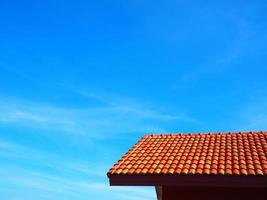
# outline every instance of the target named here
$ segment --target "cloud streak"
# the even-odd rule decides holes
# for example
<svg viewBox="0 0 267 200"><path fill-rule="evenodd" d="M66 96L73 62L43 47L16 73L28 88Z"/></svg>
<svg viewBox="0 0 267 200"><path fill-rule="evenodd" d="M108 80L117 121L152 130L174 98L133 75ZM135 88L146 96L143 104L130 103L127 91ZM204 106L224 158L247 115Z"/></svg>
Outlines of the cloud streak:
<svg viewBox="0 0 267 200"><path fill-rule="evenodd" d="M92 193L96 194L95 196L102 200L106 196L110 196L113 200L124 199L153 199L154 194L150 188L136 187L110 187L107 182L106 171L106 163L98 163L96 164L72 158L63 157L29 147L28 147L0 139L0 174L1 178L0 183L0 193L8 191L12 193L11 197L16 200L21 198L15 196L14 191L21 191L20 195L25 192L31 193L29 199L32 199L31 195L36 198L37 195L40 199L70 199L75 198L84 199L88 199ZM37 163L39 166L33 166ZM24 197L28 195L27 194L23 194ZM9 195L6 199L10 199Z"/></svg>
<svg viewBox="0 0 267 200"><path fill-rule="evenodd" d="M107 168L106 163L97 163L97 164L83 160L72 158L74 157L67 157L63 155L54 154L34 148L29 147L18 144L0 139L0 159L7 159L13 163L21 162L27 168L29 168L29 164L34 167L48 170L55 173L61 172L60 173L68 174L70 176L80 176L94 178L106 178L105 175Z"/></svg>
<svg viewBox="0 0 267 200"><path fill-rule="evenodd" d="M75 108L69 108L59 107L47 104L27 102L25 101L13 101L3 97L0 101L0 122L1 124L21 126L28 128L32 128L44 130L48 130L62 133L77 134L85 134L89 137L95 138L109 137L116 133L121 134L122 130L148 132L164 131L158 124L161 122L173 122L181 121L189 123L197 123L197 120L191 118L183 114L168 114L133 100L118 96L110 95L103 96L88 94L82 94L86 98L94 98L103 103L102 105L93 107Z"/></svg>
<svg viewBox="0 0 267 200"><path fill-rule="evenodd" d="M116 200L123 199L142 199L146 200L155 198L153 188L135 187L110 187L106 181L97 181L89 180L85 178L81 177L71 177L67 175L63 176L60 174L48 174L47 172L43 172L31 170L29 171L17 166L1 166L0 169L1 169L0 174L1 176L0 185L5 185L6 187L0 189L0 191L6 190L8 188L12 188L15 190L29 191L33 194L41 195L41 199L72 199L70 198L88 199L91 195L91 193L95 193L94 197L100 199L110 195L110 199ZM14 198L15 194L11 196L15 199L20 199L18 198Z"/></svg>

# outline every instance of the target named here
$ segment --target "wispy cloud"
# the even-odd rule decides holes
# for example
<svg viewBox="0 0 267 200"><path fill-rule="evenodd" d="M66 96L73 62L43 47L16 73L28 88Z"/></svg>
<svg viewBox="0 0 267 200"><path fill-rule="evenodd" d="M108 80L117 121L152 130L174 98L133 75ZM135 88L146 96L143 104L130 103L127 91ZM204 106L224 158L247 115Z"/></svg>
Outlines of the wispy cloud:
<svg viewBox="0 0 267 200"><path fill-rule="evenodd" d="M31 170L26 170L19 167L9 166L5 167L1 166L0 168L1 170L0 174L1 176L0 185L4 184L9 187L26 191L31 191L31 193L35 193L41 195L43 198L40 199L69 199L73 198L88 199L94 192L94 198L103 198L110 195L110 199L128 199L126 200L135 199L154 199L155 195L153 189L154 188L134 187L110 187L106 181L94 181L81 177L62 176L61 174L48 174L47 172L43 172ZM0 191L7 189L5 188L0 188ZM12 195L13 197L16 195Z"/></svg>
<svg viewBox="0 0 267 200"><path fill-rule="evenodd" d="M154 103L148 102L144 100L140 100L138 101L135 99L116 94L107 92L100 91L96 92L85 91L74 89L72 91L78 94L88 98L93 98L103 103L109 107L113 108L115 112L122 113L126 113L134 115L143 119L144 118L160 120L172 120L188 122L195 123L199 123L199 121L193 118L188 116L184 113L180 112L181 113L168 113L164 112L164 107L162 106L157 105Z"/></svg>
<svg viewBox="0 0 267 200"><path fill-rule="evenodd" d="M0 101L0 123L39 129L56 131L62 133L81 134L85 134L89 137L109 137L115 133L121 134L123 129L129 131L155 132L163 129L158 125L160 121L166 122L171 121L181 121L191 123L195 123L198 121L183 114L174 113L170 114L150 106L128 98L112 95L110 94L101 96L89 93L81 93L86 98L93 98L103 103L99 106L78 108L65 108L42 103L29 102L21 100L17 100L13 101L7 98L3 98Z"/></svg>
<svg viewBox="0 0 267 200"><path fill-rule="evenodd" d="M67 110L60 108L44 104L33 103L22 101L14 101L7 99L0 101L0 112L1 110L0 119L0 123L13 124L18 125L35 128L43 129L62 130L67 132L75 129L79 130L74 120L76 116L72 116L72 111Z"/></svg>
<svg viewBox="0 0 267 200"><path fill-rule="evenodd" d="M57 173L59 172L64 174L68 174L68 176L80 176L94 178L106 178L105 176L107 168L107 163L95 163L62 155L49 153L49 152L30 147L17 144L13 142L2 140L0 138L0 159L8 159L11 163L15 163L22 162L21 165L25 165L26 168L29 168L29 165L33 166L36 168L48 170L53 173Z"/></svg>
<svg viewBox="0 0 267 200"><path fill-rule="evenodd" d="M158 110L150 108L152 106L150 105L146 105L149 103L141 103L137 101L134 99L116 94L112 93L104 92L92 92L77 90L75 90L76 93L83 96L87 98L93 98L101 102L107 106L112 108L117 112L127 113L135 115L142 118L146 118L164 120L173 120L178 119L178 116L172 114L168 114L160 112ZM185 117L184 120L188 120Z"/></svg>
<svg viewBox="0 0 267 200"><path fill-rule="evenodd" d="M16 191L22 191L30 193L35 197L40 195L40 199L69 199L73 198L86 199L94 193L94 197L103 198L106 196L111 196L111 199L121 199L122 196L127 197L126 199L131 199L134 197L142 199L152 199L154 193L155 192L148 188L136 187L110 187L107 181L106 172L106 163L99 163L87 162L74 158L64 157L33 148L21 145L8 141L0 140L0 174L1 178L0 183L0 193L6 191L13 193ZM12 194L11 197L17 200L16 195Z"/></svg>

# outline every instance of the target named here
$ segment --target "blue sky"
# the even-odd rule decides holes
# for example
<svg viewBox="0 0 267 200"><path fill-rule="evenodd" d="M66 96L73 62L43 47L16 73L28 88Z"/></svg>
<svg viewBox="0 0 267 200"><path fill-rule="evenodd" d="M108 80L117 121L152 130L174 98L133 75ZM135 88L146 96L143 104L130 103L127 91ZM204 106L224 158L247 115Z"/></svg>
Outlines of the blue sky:
<svg viewBox="0 0 267 200"><path fill-rule="evenodd" d="M138 187L109 187L106 171L145 133L267 130L267 24L267 1L136 1L14 1L0 1L0 152L0 200L62 200L75 199L146 200L155 198L154 188Z"/></svg>

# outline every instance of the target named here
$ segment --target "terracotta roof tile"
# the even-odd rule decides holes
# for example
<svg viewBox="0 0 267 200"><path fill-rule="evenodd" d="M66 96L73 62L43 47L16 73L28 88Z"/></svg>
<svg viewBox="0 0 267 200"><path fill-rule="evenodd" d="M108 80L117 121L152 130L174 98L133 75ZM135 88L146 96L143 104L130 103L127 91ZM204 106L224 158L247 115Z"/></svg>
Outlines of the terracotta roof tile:
<svg viewBox="0 0 267 200"><path fill-rule="evenodd" d="M186 174L239 175L267 175L267 132L240 132L238 133L220 133L198 134L172 134L146 135L123 156L109 171L108 175L121 174Z"/></svg>

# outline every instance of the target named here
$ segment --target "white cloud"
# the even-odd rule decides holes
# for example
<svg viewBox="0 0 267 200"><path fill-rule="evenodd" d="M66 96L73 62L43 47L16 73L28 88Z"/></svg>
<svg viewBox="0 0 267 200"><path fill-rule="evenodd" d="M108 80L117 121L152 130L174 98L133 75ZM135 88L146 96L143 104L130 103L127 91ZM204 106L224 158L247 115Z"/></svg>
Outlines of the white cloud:
<svg viewBox="0 0 267 200"><path fill-rule="evenodd" d="M94 181L81 177L80 178L74 177L62 176L59 174L50 174L46 172L43 172L31 170L31 171L23 169L20 167L5 167L1 166L0 169L1 169L0 174L1 176L0 185L4 184L9 186L13 188L18 188L24 191L31 191L31 194L35 192L43 196L48 195L48 199L55 199L59 196L61 198L65 196L65 199L75 198L86 199L89 197L100 198L104 198L111 197L108 199L124 199L128 200L135 199L155 199L155 191L154 191L153 187L110 187L106 181ZM4 189L5 188L0 188L0 191Z"/></svg>
<svg viewBox="0 0 267 200"><path fill-rule="evenodd" d="M145 132L155 132L163 129L159 126L160 122L176 121L181 121L189 123L198 123L197 120L191 118L183 114L170 114L160 111L160 109L152 109L151 106L145 104L141 104L131 99L113 95L99 96L82 94L89 98L95 98L99 101L104 102L103 105L95 107L75 108L67 108L59 107L42 103L38 103L22 101L13 101L9 99L4 99L0 100L0 123L8 125L22 126L27 128L31 128L54 131L61 133L78 134L84 134L89 137L94 138L103 138L112 136L114 134L120 134L124 131L130 132L134 131Z"/></svg>
<svg viewBox="0 0 267 200"><path fill-rule="evenodd" d="M14 143L3 140L0 139L0 159L2 158L17 162L23 161L24 163L33 165L39 167L51 170L55 172L59 172L64 174L68 174L68 176L79 176L95 178L106 178L107 163L94 163L74 158L51 153L33 148L24 146Z"/></svg>

